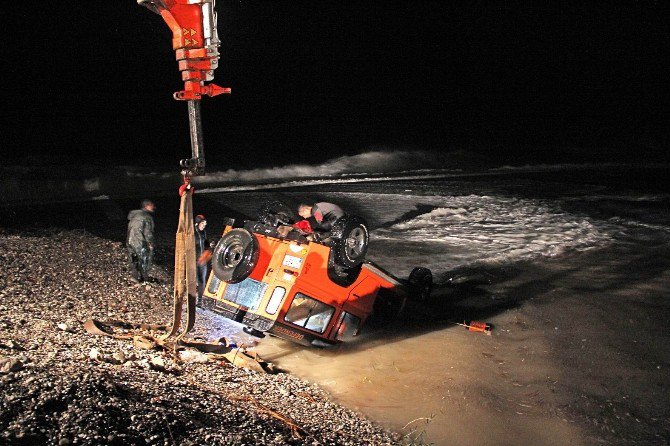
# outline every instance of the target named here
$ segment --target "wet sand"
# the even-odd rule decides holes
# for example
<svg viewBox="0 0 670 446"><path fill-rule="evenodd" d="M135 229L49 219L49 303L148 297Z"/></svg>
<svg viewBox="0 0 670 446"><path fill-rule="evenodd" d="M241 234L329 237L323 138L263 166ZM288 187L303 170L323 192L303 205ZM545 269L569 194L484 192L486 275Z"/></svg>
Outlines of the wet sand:
<svg viewBox="0 0 670 446"><path fill-rule="evenodd" d="M436 291L436 302L429 308L412 308L404 321L366 333L358 342L328 350L305 349L277 339L263 340L257 350L294 374L325 387L340 403L360 411L389 429L402 433L407 441L420 441L442 445L464 445L667 444L670 440L670 412L666 396L670 387L670 338L662 326L670 315L670 252L666 246L633 252L627 246L535 264L518 265L514 271L488 273ZM493 324L492 336L471 332L449 322L475 318Z"/></svg>

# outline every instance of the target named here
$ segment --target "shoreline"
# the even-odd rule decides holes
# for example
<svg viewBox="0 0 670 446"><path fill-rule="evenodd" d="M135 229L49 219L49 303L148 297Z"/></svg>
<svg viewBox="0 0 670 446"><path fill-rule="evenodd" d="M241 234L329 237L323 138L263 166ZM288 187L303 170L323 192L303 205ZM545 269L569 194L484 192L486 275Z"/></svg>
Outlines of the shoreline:
<svg viewBox="0 0 670 446"><path fill-rule="evenodd" d="M261 349L274 345L280 347L278 365L292 373L281 378L303 384L266 385L279 398L267 406L286 416L286 401L298 404L303 414L287 413L291 420L319 424L301 417L320 417L322 408L334 401L360 412L396 434L385 433L391 443L414 441L405 435L414 427L427 433L422 441L453 445L466 444L661 444L670 442L670 405L660 396L670 390L670 339L660 326L670 314L670 246L668 242L667 193L656 176L637 184L642 176L620 179L604 174L596 178L583 177L561 195L563 211L611 224L611 242L580 252L568 252L531 261L467 267L444 273L434 294L441 306L413 310L407 324L364 328L361 338L331 350L304 349L266 337L257 350L263 358L273 360ZM130 370L120 369L124 386L110 385L98 374L93 384L72 365L90 362L91 341L107 343L101 354L111 356L118 351L118 341L85 340L80 333L58 332L58 342L42 334L69 320L57 321L54 315L77 311L76 321L91 316L106 319L110 314L137 322L165 322L169 318L174 219L179 204L175 194L156 197L157 275L160 283L137 289L128 282L123 244L127 210L138 206L135 198L53 205L31 203L16 210L14 217L0 234L0 255L7 268L0 275L0 294L9 287L15 295L0 300L0 344L6 345L9 333L21 333L27 323L34 338L28 351L42 359L39 341L46 341L54 354L49 363L61 375L73 374L91 389L102 388L116 400L143 387L133 376L156 376L149 357L131 359ZM208 216L215 234L217 222L224 216L247 219L267 193L196 194L195 210ZM515 176L494 187L513 196L551 198L574 179L527 174L522 178L535 186L517 185ZM341 191L358 193L358 185L319 188L309 192L310 199L335 197L356 212L360 196L345 197ZM281 421L255 416L270 433L279 430L277 444L302 444ZM492 336L480 336L447 323L467 319L494 323ZM326 444L368 442L365 432L353 440L337 425L328 426ZM241 378L202 366L204 375L216 376L254 397ZM409 259L389 250L370 253L382 256L384 266ZM391 219L382 207L371 212L373 228ZM19 402L12 400L12 409L22 401L21 379L6 382ZM238 440L228 437L214 437L213 444L254 443L253 436ZM206 413L217 413L221 398L204 396ZM283 200L303 199L307 191L297 190L275 195ZM295 377L314 383L330 395L319 396L300 387L309 385ZM0 355L20 357L25 351L0 346ZM178 416L169 406L179 407L181 396L174 394L163 409ZM200 395L213 392L187 382L183 387ZM431 245L416 245L424 257L434 254ZM65 265L68 277L53 274L54 265ZM191 428L213 429L191 417ZM164 387L180 381L170 373L166 374ZM9 327L2 324L8 311L16 313ZM57 380L44 368L45 383ZM114 365L98 364L100 370L117 370ZM68 356L69 349L79 352L76 360ZM538 237L530 228L523 237ZM45 384L40 389L55 398ZM398 210L401 220L412 217ZM69 369L57 366L64 358ZM487 184L473 183L488 192ZM160 395L145 390L150 399ZM112 292L98 292L101 285Z"/></svg>

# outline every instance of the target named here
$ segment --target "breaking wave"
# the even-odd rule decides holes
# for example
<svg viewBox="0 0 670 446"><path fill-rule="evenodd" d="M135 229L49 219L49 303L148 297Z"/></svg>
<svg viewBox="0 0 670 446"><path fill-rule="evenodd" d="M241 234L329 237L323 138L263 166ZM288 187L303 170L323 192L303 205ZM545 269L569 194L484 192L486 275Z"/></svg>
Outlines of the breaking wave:
<svg viewBox="0 0 670 446"><path fill-rule="evenodd" d="M621 167L616 164L568 164L513 166L496 166L483 155L462 150L443 153L423 150L409 150L380 148L355 155L340 156L315 165L305 164L288 164L283 166L248 169L230 169L219 171L211 171L204 176L194 178L194 182L201 192L222 192L311 186L320 184L393 181L467 177L473 175L507 175L517 172L538 172ZM116 196L120 195L131 196L154 194L173 189L181 180L178 169L158 171L149 166L71 166L61 169L54 165L0 167L0 191L5 201L17 203L27 199L43 202L66 200L84 200L103 195ZM648 164L649 167L669 167L662 164Z"/></svg>
<svg viewBox="0 0 670 446"><path fill-rule="evenodd" d="M432 252L428 261L436 271L477 264L486 264L520 261L552 257L571 251L585 251L609 243L612 239L612 230L601 222L597 222L585 217L565 212L553 204L539 200L492 196L467 195L448 197L420 197L423 203L430 202L434 207L430 211L373 231L374 239L388 245L415 243L431 245ZM380 252L392 252L391 248L387 247Z"/></svg>
<svg viewBox="0 0 670 446"><path fill-rule="evenodd" d="M341 156L316 165L296 164L273 167L242 170L233 169L211 172L194 180L203 192L221 192L299 187L346 182L410 180L421 179L454 178L475 175L508 175L512 173L574 171L599 168L606 169L622 167L622 165L613 163L593 164L547 164L516 166L495 166L482 156L460 151L443 153L415 150L377 150L354 155Z"/></svg>
<svg viewBox="0 0 670 446"><path fill-rule="evenodd" d="M290 180L310 178L323 178L363 177L393 174L413 173L418 174L422 173L429 174L436 171L460 172L465 166L461 163L466 156L461 152L453 152L445 154L437 154L432 152L418 151L395 150L393 151L371 151L356 155L341 156L327 161L318 165L298 164L275 167L246 170L229 169L224 171L212 172L198 179L201 184L222 183L244 183L273 182L279 180Z"/></svg>

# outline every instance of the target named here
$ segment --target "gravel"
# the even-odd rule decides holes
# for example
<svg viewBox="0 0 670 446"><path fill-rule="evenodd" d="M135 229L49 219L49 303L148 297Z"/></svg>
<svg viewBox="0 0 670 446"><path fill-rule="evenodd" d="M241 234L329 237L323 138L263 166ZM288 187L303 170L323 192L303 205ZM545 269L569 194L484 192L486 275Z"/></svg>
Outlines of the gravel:
<svg viewBox="0 0 670 446"><path fill-rule="evenodd" d="M284 373L270 375L232 366L222 361L177 362L160 351L134 348L132 342L88 335L81 326L86 319L120 319L133 322L164 323L170 321L172 299L170 270L164 266L153 267L153 283L138 285L133 283L127 270L125 248L121 243L97 237L87 232L43 229L17 232L0 229L0 404L0 444L97 445L279 445L290 444L325 445L396 444L399 437L376 426L358 414L330 401L328 395L316 386Z"/></svg>

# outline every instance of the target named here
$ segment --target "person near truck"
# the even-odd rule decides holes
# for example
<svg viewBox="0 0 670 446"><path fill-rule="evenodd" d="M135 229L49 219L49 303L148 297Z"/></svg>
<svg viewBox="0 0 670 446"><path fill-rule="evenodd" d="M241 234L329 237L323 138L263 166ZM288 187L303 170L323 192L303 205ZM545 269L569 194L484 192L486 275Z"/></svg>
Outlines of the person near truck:
<svg viewBox="0 0 670 446"><path fill-rule="evenodd" d="M336 204L325 202L320 202L312 205L301 204L298 209L298 213L304 220L295 224L297 227L305 232L317 232L326 235L332 228L334 223L345 215L344 211Z"/></svg>
<svg viewBox="0 0 670 446"><path fill-rule="evenodd" d="M211 257L211 244L207 239L206 229L207 221L204 215L199 214L194 217L194 233L197 263L196 268L196 272L198 288L197 301L198 306L202 306L202 296L206 285L209 268L209 260Z"/></svg>
<svg viewBox="0 0 670 446"><path fill-rule="evenodd" d="M155 205L151 200L145 199L141 203L141 208L129 212L128 217L128 225L126 242L131 275L133 280L138 283L149 280L149 272L153 263L154 245L154 220L153 216L155 209Z"/></svg>

